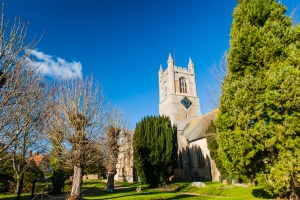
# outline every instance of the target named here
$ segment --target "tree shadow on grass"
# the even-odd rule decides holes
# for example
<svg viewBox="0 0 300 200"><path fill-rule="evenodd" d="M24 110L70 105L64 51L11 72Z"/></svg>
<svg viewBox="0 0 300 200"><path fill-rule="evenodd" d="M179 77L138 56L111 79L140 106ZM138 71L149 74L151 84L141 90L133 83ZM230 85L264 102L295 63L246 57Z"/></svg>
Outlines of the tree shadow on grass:
<svg viewBox="0 0 300 200"><path fill-rule="evenodd" d="M276 198L276 196L272 196L270 195L262 189L260 188L256 189L253 189L252 194L254 197L265 199L272 199Z"/></svg>
<svg viewBox="0 0 300 200"><path fill-rule="evenodd" d="M149 188L149 185L147 184L143 184L139 182L130 183L126 182L118 182L115 184L118 184L122 187L129 187L134 188L138 187ZM115 186L116 188L119 186Z"/></svg>
<svg viewBox="0 0 300 200"><path fill-rule="evenodd" d="M273 199L277 197L278 196L272 196L270 195L262 189L261 188L259 189L253 189L252 193L253 195L254 196L258 198L269 199L273 198L271 199ZM295 191L298 197L300 197L300 188L296 188Z"/></svg>
<svg viewBox="0 0 300 200"><path fill-rule="evenodd" d="M95 191L92 193L89 192L89 194L84 194L84 197L100 197L104 199L111 198L118 198L124 196L131 195L129 194L135 191L135 188L118 189L114 189L116 190L112 193L107 192L106 189L107 188L102 188L104 189L100 189L96 191ZM120 194L124 194L125 195L120 195Z"/></svg>
<svg viewBox="0 0 300 200"><path fill-rule="evenodd" d="M182 194L172 191L174 192L165 192L149 190L144 190L141 192L135 192L135 189L133 188L128 188L125 190L115 190L115 192L113 193L109 193L104 190L98 191L97 193L89 194L91 195L86 195L83 197L92 198L90 197L95 197L95 199L111 199L124 198L128 198L133 199L133 197L140 198L138 197L146 196L150 198L148 199L158 199L156 198L163 199L181 199L185 198L196 197L195 195L186 194Z"/></svg>
<svg viewBox="0 0 300 200"><path fill-rule="evenodd" d="M173 190L175 192L181 192L183 188L186 188L186 186L181 186Z"/></svg>
<svg viewBox="0 0 300 200"><path fill-rule="evenodd" d="M179 194L173 197L163 198L166 199L181 199L194 197L196 199L200 199L202 198L196 195L183 194Z"/></svg>
<svg viewBox="0 0 300 200"><path fill-rule="evenodd" d="M99 197L99 199L109 199L126 198L133 197L137 198L140 196L147 196L147 199L149 196L149 199L179 199L195 197L195 198L197 197L196 195L182 194L171 192L170 193L174 194L169 196L165 193L160 194L156 192L150 192L142 193L144 192L138 193L131 193L121 192L122 194L115 196L111 196L111 194L99 194L99 193L92 196L84 196L87 197Z"/></svg>

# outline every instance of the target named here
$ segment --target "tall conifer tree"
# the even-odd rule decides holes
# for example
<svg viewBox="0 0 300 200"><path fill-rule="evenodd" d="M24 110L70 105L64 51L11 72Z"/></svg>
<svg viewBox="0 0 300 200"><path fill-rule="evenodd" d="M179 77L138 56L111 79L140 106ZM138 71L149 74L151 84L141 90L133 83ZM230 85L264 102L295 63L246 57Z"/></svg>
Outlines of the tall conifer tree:
<svg viewBox="0 0 300 200"><path fill-rule="evenodd" d="M285 14L287 8L275 0L239 0L233 14L233 21L230 36L230 49L228 59L228 74L223 84L220 102L220 109L216 123L218 135L219 155L223 165L230 173L236 174L245 180L257 181L269 194L284 196L289 195L292 199L297 198L294 188L300 181L300 60L300 25L293 26L290 19Z"/></svg>
<svg viewBox="0 0 300 200"><path fill-rule="evenodd" d="M133 139L134 161L139 177L142 182L150 184L151 187L156 187L160 183L167 180L172 175L177 164L177 127L175 126L172 127L171 122L168 117L161 117L147 116L137 123Z"/></svg>

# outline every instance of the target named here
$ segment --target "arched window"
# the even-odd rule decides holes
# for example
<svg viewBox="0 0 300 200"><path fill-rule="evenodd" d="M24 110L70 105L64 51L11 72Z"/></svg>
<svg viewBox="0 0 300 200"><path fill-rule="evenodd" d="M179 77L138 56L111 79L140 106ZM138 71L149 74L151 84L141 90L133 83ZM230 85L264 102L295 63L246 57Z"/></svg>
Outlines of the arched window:
<svg viewBox="0 0 300 200"><path fill-rule="evenodd" d="M182 78L179 78L180 88L180 93L187 93L187 89L186 80L184 77L180 77Z"/></svg>

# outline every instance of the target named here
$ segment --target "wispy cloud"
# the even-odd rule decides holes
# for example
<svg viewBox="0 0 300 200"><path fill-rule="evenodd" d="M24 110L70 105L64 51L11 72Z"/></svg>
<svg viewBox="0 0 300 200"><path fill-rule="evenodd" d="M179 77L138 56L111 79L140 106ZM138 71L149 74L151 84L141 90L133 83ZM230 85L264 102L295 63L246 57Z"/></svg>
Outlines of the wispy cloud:
<svg viewBox="0 0 300 200"><path fill-rule="evenodd" d="M82 78L82 66L80 62L73 61L69 62L62 58L49 55L48 55L36 49L31 51L31 56L35 59L34 64L35 62L38 71L41 71L41 73L46 75L63 79Z"/></svg>

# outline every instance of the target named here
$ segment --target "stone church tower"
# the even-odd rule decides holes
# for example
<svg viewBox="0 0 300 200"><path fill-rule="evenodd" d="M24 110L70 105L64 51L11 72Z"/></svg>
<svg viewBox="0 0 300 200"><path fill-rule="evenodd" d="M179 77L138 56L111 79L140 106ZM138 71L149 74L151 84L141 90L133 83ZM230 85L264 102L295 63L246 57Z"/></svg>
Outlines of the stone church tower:
<svg viewBox="0 0 300 200"><path fill-rule="evenodd" d="M159 94L160 98L159 105L159 114L162 115L168 116L173 124L177 124L178 130L179 135L187 124L197 117L201 116L200 109L200 104L199 99L197 95L194 67L193 61L189 58L188 68L184 68L175 66L170 52L167 62L168 67L164 72L161 64L160 66L159 75Z"/></svg>

